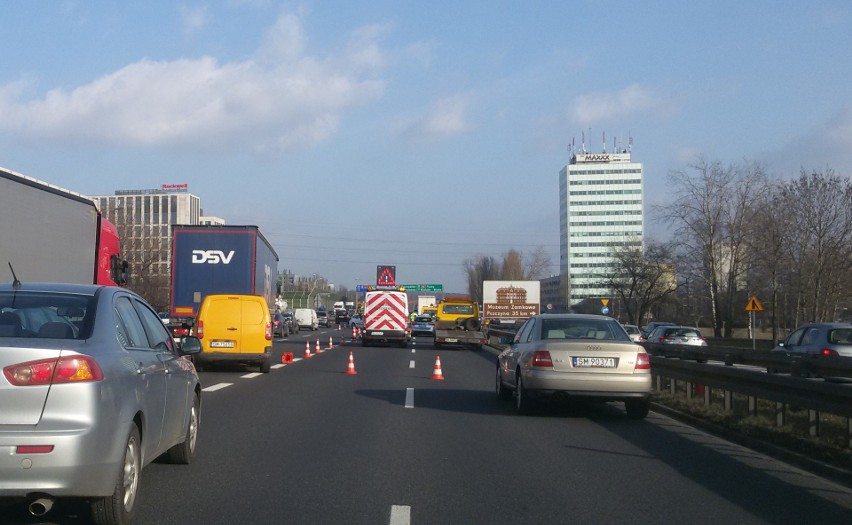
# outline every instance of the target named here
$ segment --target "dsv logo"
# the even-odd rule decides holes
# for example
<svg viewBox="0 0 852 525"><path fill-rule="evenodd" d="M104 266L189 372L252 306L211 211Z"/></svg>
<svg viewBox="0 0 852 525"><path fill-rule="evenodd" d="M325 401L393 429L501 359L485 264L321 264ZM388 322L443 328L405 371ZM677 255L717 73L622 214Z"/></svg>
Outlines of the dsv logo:
<svg viewBox="0 0 852 525"><path fill-rule="evenodd" d="M192 264L201 264L205 263L212 264L217 264L221 263L226 264L230 263L236 251L232 250L226 255L222 250L192 250Z"/></svg>

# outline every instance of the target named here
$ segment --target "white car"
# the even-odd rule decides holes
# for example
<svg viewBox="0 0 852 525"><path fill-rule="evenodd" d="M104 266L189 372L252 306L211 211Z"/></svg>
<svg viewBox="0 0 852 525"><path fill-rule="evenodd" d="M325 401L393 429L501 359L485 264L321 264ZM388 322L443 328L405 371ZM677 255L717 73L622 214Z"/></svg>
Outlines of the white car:
<svg viewBox="0 0 852 525"><path fill-rule="evenodd" d="M641 342L646 340L642 335L642 333L637 325L624 324L626 325L622 325L627 333L630 337L632 341L637 342Z"/></svg>

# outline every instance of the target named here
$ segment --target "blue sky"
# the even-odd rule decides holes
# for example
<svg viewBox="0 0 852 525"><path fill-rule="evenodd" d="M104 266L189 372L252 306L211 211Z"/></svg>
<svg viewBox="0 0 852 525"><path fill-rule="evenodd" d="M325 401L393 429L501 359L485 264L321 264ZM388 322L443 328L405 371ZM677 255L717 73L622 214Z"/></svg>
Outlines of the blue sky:
<svg viewBox="0 0 852 525"><path fill-rule="evenodd" d="M236 224L257 224L279 252L279 270L319 274L347 286L372 281L377 264L396 264L399 282L443 284L449 291L464 291L463 260L481 254L498 256L512 247L527 253L544 246L558 274L558 172L568 161L567 144L586 136L587 148L596 151L632 136L634 160L645 164L647 206L666 203L666 173L687 168L697 155L727 163L745 159L764 162L775 178L790 178L804 169L832 168L847 177L852 171L852 6L848 1L652 2L367 1L283 2L256 0L205 2L31 0L5 5L0 20L5 45L0 48L0 166L93 196L183 182L201 199L205 212ZM647 232L658 239L668 233L649 216Z"/></svg>

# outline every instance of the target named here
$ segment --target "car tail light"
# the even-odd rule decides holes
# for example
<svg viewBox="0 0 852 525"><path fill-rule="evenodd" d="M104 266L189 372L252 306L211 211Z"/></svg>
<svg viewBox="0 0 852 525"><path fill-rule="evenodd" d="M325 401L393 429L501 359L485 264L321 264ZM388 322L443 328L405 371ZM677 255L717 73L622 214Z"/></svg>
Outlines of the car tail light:
<svg viewBox="0 0 852 525"><path fill-rule="evenodd" d="M822 349L819 353L823 356L837 356L840 354L836 351L831 349Z"/></svg>
<svg viewBox="0 0 852 525"><path fill-rule="evenodd" d="M649 356L646 352L639 352L636 359L636 363L634 367L634 371L637 370L649 370L651 367Z"/></svg>
<svg viewBox="0 0 852 525"><path fill-rule="evenodd" d="M533 354L531 364L534 367L553 367L553 362L549 351L535 351Z"/></svg>
<svg viewBox="0 0 852 525"><path fill-rule="evenodd" d="M265 326L265 339L267 340L271 340L272 338L271 327L271 323L267 322Z"/></svg>
<svg viewBox="0 0 852 525"><path fill-rule="evenodd" d="M25 446L16 446L15 451L16 454L38 454L49 453L54 450L54 445L29 445Z"/></svg>
<svg viewBox="0 0 852 525"><path fill-rule="evenodd" d="M96 361L91 356L73 355L54 359L38 360L5 367L4 374L11 384L17 386L38 386L67 383L90 382L103 380L103 373Z"/></svg>
<svg viewBox="0 0 852 525"><path fill-rule="evenodd" d="M175 328L173 332L175 335L180 336L185 336L189 334L189 330L186 328Z"/></svg>
<svg viewBox="0 0 852 525"><path fill-rule="evenodd" d="M663 343L667 341L672 340L668 337L662 336L660 336L658 340L661 343Z"/></svg>
<svg viewBox="0 0 852 525"><path fill-rule="evenodd" d="M280 325L280 320L275 319L274 324L276 327Z"/></svg>
<svg viewBox="0 0 852 525"><path fill-rule="evenodd" d="M641 336L640 335L637 341L638 342L645 342L648 340L645 337Z"/></svg>
<svg viewBox="0 0 852 525"><path fill-rule="evenodd" d="M203 321L199 319L197 322L196 327L196 335L199 339L203 339L204 335L204 325Z"/></svg>

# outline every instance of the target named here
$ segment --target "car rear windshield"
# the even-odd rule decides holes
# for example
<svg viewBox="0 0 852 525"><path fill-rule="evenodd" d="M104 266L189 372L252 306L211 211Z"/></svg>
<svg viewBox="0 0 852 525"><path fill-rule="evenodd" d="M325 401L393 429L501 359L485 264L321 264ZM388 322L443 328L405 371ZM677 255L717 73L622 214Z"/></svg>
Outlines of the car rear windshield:
<svg viewBox="0 0 852 525"><path fill-rule="evenodd" d="M834 329L829 331L828 341L832 344L841 345L852 345L852 328L845 328L841 329Z"/></svg>
<svg viewBox="0 0 852 525"><path fill-rule="evenodd" d="M68 339L85 339L90 336L95 300L93 296L45 292L11 292L0 292L0 338L13 337Z"/></svg>
<svg viewBox="0 0 852 525"><path fill-rule="evenodd" d="M594 319L545 319L542 323L542 339L549 340L588 339L624 341L631 341L622 328L613 321Z"/></svg>
<svg viewBox="0 0 852 525"><path fill-rule="evenodd" d="M664 333L664 337L702 337L699 331L693 328L672 328L670 329L666 329Z"/></svg>

